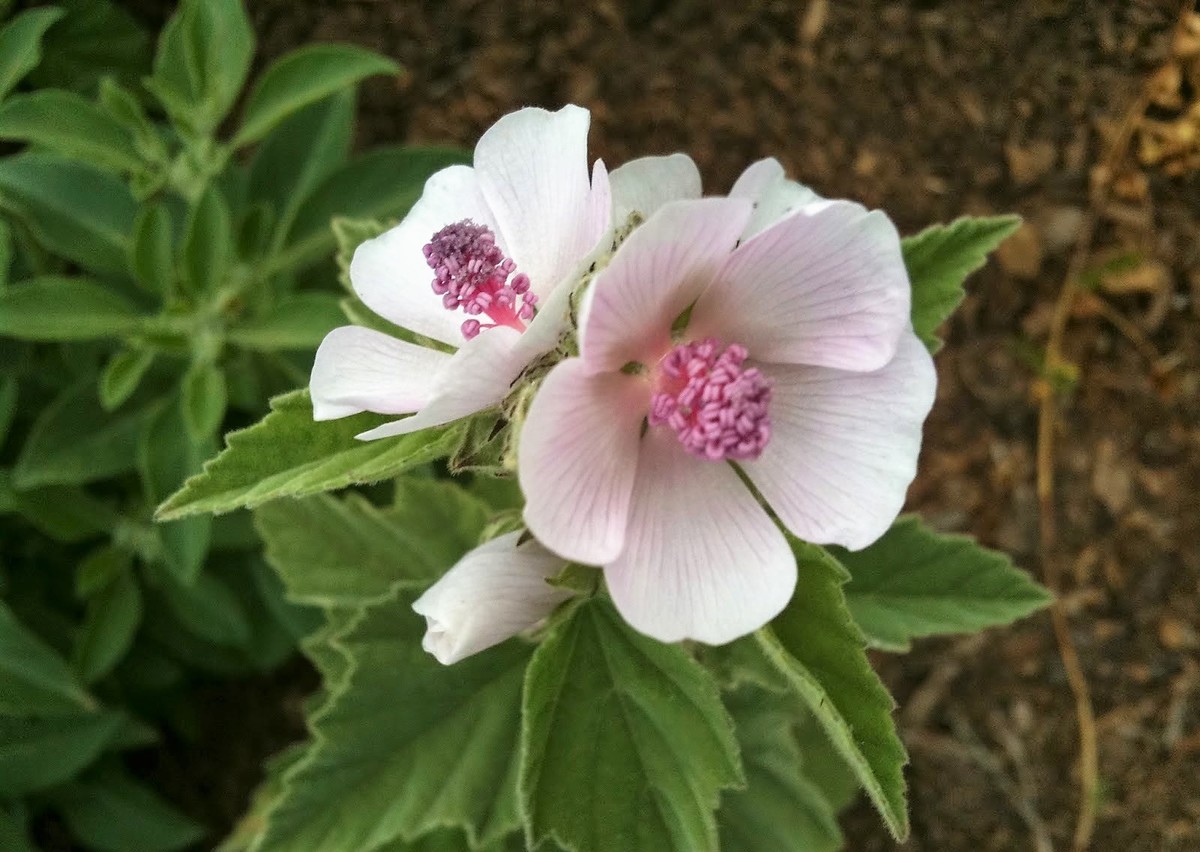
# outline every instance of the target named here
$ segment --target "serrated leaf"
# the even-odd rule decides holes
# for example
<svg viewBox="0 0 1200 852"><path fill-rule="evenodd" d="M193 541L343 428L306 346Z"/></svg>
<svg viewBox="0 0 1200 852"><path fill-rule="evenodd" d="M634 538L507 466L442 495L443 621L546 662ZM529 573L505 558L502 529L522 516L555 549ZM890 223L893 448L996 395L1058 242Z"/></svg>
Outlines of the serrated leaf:
<svg viewBox="0 0 1200 852"><path fill-rule="evenodd" d="M64 15L63 10L52 7L27 10L17 15L0 30L0 99L6 97L21 79L37 66L42 57L42 40L47 30Z"/></svg>
<svg viewBox="0 0 1200 852"><path fill-rule="evenodd" d="M477 543L487 519L487 508L455 484L433 480L400 480L398 505L382 510L355 493L341 499L322 494L301 500L277 500L255 509L255 523L266 548L266 559L282 577L291 599L324 607L358 606L389 592L398 582L411 587L435 580Z"/></svg>
<svg viewBox="0 0 1200 852"><path fill-rule="evenodd" d="M755 636L765 651L807 705L869 795L894 837L903 841L909 830L903 766L908 762L891 714L895 703L871 667L865 653L865 641L849 614L841 588L846 570L820 548L806 546L798 549L798 591L782 614Z"/></svg>
<svg viewBox="0 0 1200 852"><path fill-rule="evenodd" d="M94 708L94 702L57 652L21 624L6 604L0 599L0 713L16 717L74 714Z"/></svg>
<svg viewBox="0 0 1200 852"><path fill-rule="evenodd" d="M139 585L131 573L123 573L89 599L84 622L75 647L74 665L83 681L90 684L111 672L130 649L142 616L142 600Z"/></svg>
<svg viewBox="0 0 1200 852"><path fill-rule="evenodd" d="M420 648L425 623L411 611L413 593L404 593L368 608L362 620L337 642L353 664L344 687L311 720L315 743L288 773L278 805L271 811L259 852L344 852L351 849L373 849L395 839L412 840L437 828L461 825L478 846L512 833L520 824L516 799L521 680L530 648L514 640L446 669Z"/></svg>
<svg viewBox="0 0 1200 852"><path fill-rule="evenodd" d="M102 407L109 412L115 410L132 395L153 363L155 356L154 351L149 349L122 349L113 355L106 365L101 375L99 385L99 397Z"/></svg>
<svg viewBox="0 0 1200 852"><path fill-rule="evenodd" d="M266 316L245 321L230 329L227 339L235 345L256 351L293 350L315 350L331 329L345 324L338 297L331 293L307 292L290 296L271 309Z"/></svg>
<svg viewBox="0 0 1200 852"><path fill-rule="evenodd" d="M357 441L353 436L389 420L386 416L362 414L333 421L316 422L312 418L312 406L307 390L298 390L271 400L271 413L256 425L227 435L227 448L159 508L158 519L167 520L202 512L220 513L243 507L253 507L280 497L298 497L396 476L410 468L447 455L456 444L457 434L455 427L429 429L396 438L369 442Z"/></svg>
<svg viewBox="0 0 1200 852"><path fill-rule="evenodd" d="M108 770L87 779L75 782L53 792L51 799L75 837L97 852L174 852L191 846L201 840L206 833L203 828L164 799L159 794L120 771Z"/></svg>
<svg viewBox="0 0 1200 852"><path fill-rule="evenodd" d="M22 491L48 485L71 485L87 483L123 472L135 466L137 442L145 414L143 409L115 415L106 412L99 404L93 380L87 379L66 389L38 416L18 457L12 472L14 486Z"/></svg>
<svg viewBox="0 0 1200 852"><path fill-rule="evenodd" d="M962 284L970 274L984 265L988 254L1016 230L1022 224L1019 216L1010 215L980 218L963 217L947 225L934 225L902 241L903 256L912 284L912 327L931 352L936 352L943 345L935 330L953 313L966 295Z"/></svg>
<svg viewBox="0 0 1200 852"><path fill-rule="evenodd" d="M301 47L281 57L268 67L256 83L248 98L242 124L233 143L237 148L261 139L289 115L342 89L354 86L359 81L373 75L398 73L400 67L391 60L363 48L347 44L313 44Z"/></svg>
<svg viewBox="0 0 1200 852"><path fill-rule="evenodd" d="M755 689L742 689L731 694L726 702L735 722L747 779L746 789L725 792L718 815L722 852L836 852L842 848L843 841L834 810L818 783L804 772L804 760L793 733L795 715L788 703L797 701L793 695L787 698Z"/></svg>
<svg viewBox="0 0 1200 852"><path fill-rule="evenodd" d="M132 135L107 113L88 100L72 92L49 89L22 95L15 95L0 103L0 138L39 146L65 156L91 163L101 168L119 173L141 167L141 159L136 152Z"/></svg>
<svg viewBox="0 0 1200 852"><path fill-rule="evenodd" d="M151 203L142 208L133 226L129 252L129 266L136 280L142 287L150 292L166 295L171 293L176 277L174 254L172 221L169 209L162 203Z"/></svg>
<svg viewBox="0 0 1200 852"><path fill-rule="evenodd" d="M90 279L47 275L14 285L0 294L0 335L31 341L72 341L124 336L136 329L142 319L136 306L104 284Z"/></svg>
<svg viewBox="0 0 1200 852"><path fill-rule="evenodd" d="M972 632L1014 621L1050 604L1052 596L1003 554L983 548L966 536L938 534L926 527L914 515L901 518L882 538L866 549L854 553L831 547L829 552L851 571L852 580L844 589L853 618L874 646L893 651L908 650L912 639L927 636Z"/></svg>
<svg viewBox="0 0 1200 852"><path fill-rule="evenodd" d="M22 219L39 242L53 253L73 261L84 269L101 274L121 276L125 273L130 233L137 210L137 205L126 184L115 176L89 165L47 153L38 152L0 158L0 205Z"/></svg>
<svg viewBox="0 0 1200 852"><path fill-rule="evenodd" d="M215 183L202 195L192 212L180 251L180 265L185 283L194 294L211 293L224 283L234 258L234 238L228 205Z"/></svg>
<svg viewBox="0 0 1200 852"><path fill-rule="evenodd" d="M100 711L92 713L37 719L22 719L0 716L0 797L10 797L43 790L68 780L94 761L121 730L123 717L113 711Z"/></svg>
<svg viewBox="0 0 1200 852"><path fill-rule="evenodd" d="M576 852L716 852L717 830L714 815L720 791L744 782L731 722L721 704L714 679L678 646L662 644L634 632L605 600L594 599L580 606L542 642L531 661L524 688L521 792L530 846L548 839Z"/></svg>
<svg viewBox="0 0 1200 852"><path fill-rule="evenodd" d="M470 154L457 149L407 147L376 150L355 159L329 175L313 190L291 225L283 249L270 263L271 270L304 268L329 254L334 249L334 237L329 223L336 217L375 219L398 217L407 211L420 196L427 178L446 166L470 162Z"/></svg>

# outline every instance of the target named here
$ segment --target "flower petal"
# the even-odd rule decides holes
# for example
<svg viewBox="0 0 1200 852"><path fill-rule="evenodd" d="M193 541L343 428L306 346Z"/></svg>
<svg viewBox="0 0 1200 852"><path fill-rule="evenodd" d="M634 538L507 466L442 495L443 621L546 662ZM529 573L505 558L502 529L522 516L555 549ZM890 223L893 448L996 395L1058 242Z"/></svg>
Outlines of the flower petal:
<svg viewBox="0 0 1200 852"><path fill-rule="evenodd" d="M933 403L937 380L930 355L912 331L904 331L894 359L882 369L867 374L822 368L766 365L763 370L775 381L771 406L772 436L761 457L741 466L784 524L798 537L817 544L839 544L855 551L869 545L885 532L903 507L906 490L915 475L923 422Z"/></svg>
<svg viewBox="0 0 1200 852"><path fill-rule="evenodd" d="M599 273L584 299L583 318L580 324L581 354L590 371L616 370L631 361L653 362L669 348L671 325L712 280L715 273L728 258L751 211L750 203L741 199L705 198L670 202L632 232L615 253L608 266Z"/></svg>
<svg viewBox="0 0 1200 852"><path fill-rule="evenodd" d="M454 346L464 341L460 330L464 315L446 309L431 287L434 276L422 251L433 235L447 225L469 218L496 231L498 227L479 190L476 171L469 167L459 165L440 170L428 179L422 195L401 223L383 234L360 245L355 252L350 265L350 279L355 292L366 305L381 316L402 327Z"/></svg>
<svg viewBox="0 0 1200 852"><path fill-rule="evenodd" d="M648 406L649 387L638 378L618 372L589 374L581 360L573 357L557 365L544 380L531 405L521 433L518 455L518 476L527 501L524 516L531 531L550 549L569 559L600 566L618 555L623 545L637 461L640 428Z"/></svg>
<svg viewBox="0 0 1200 852"><path fill-rule="evenodd" d="M532 541L516 546L521 532L513 532L489 541L467 554L413 604L413 610L427 619L427 630L422 644L441 664L450 665L499 643L535 625L571 596L571 592L548 584L547 580L562 570L566 562Z"/></svg>
<svg viewBox="0 0 1200 852"><path fill-rule="evenodd" d="M755 209L741 238L746 240L788 215L808 204L821 199L813 190L787 178L783 166L772 157L755 162L743 172L730 192L730 197L747 198L755 203Z"/></svg>
<svg viewBox="0 0 1200 852"><path fill-rule="evenodd" d="M515 348L521 332L503 326L484 330L476 337L468 341L451 357L436 377L436 388L432 399L413 416L379 426L355 436L361 440L370 440L404 434L453 421L485 409L500 402L509 393L512 384L528 363Z"/></svg>
<svg viewBox="0 0 1200 852"><path fill-rule="evenodd" d="M651 156L632 160L613 171L610 178L613 203L613 223L616 228L624 227L631 213L636 211L646 220L665 203L676 200L700 198L702 189L700 173L694 161L683 152L665 156Z"/></svg>
<svg viewBox="0 0 1200 852"><path fill-rule="evenodd" d="M519 271L530 277L532 290L543 299L568 274L608 227L609 207L607 175L602 169L598 172L600 200L593 199L593 188L588 179L587 140L590 116L587 110L569 104L553 114L541 108L526 108L500 118L480 139L475 150L474 161L482 193L498 224L509 253Z"/></svg>
<svg viewBox="0 0 1200 852"><path fill-rule="evenodd" d="M416 411L428 402L437 386L437 372L452 359L447 354L399 340L374 330L355 326L347 326L333 329L324 339L316 352L310 386L315 421L331 420L366 411L388 414L398 414Z"/></svg>
<svg viewBox="0 0 1200 852"><path fill-rule="evenodd" d="M713 284L697 302L688 333L696 338L711 335L747 346L752 357L761 361L822 366L855 371L875 371L892 359L899 337L910 321L911 288L902 257L899 235L891 221L880 211L869 212L856 202L822 201L808 205L737 247Z"/></svg>
<svg viewBox="0 0 1200 852"><path fill-rule="evenodd" d="M672 433L652 427L643 439L625 548L619 557L604 568L609 590L618 609L634 628L664 642L692 639L720 645L756 630L780 612L791 598L797 575L795 559L784 536L728 464L701 460L687 454Z"/></svg>

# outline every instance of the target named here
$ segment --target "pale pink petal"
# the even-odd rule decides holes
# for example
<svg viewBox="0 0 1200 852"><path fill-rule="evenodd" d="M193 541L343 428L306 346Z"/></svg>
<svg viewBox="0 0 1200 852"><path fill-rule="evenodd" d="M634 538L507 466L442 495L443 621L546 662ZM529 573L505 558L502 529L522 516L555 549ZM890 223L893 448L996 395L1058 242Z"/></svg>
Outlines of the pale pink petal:
<svg viewBox="0 0 1200 852"><path fill-rule="evenodd" d="M448 225L467 219L496 231L497 226L480 192L475 170L466 166L450 166L428 178L422 195L401 223L383 234L360 245L354 253L349 272L352 286L361 300L379 315L402 327L457 347L464 341L460 326L465 318L461 312L447 310L431 287L435 275L427 263L422 250L436 232ZM498 234L498 244L504 247Z"/></svg>
<svg viewBox="0 0 1200 852"><path fill-rule="evenodd" d="M404 434L450 422L499 404L528 362L514 349L521 333L509 327L497 327L484 330L476 337L468 341L452 356L436 377L435 393L429 402L411 417L385 424L357 435L359 440L370 440Z"/></svg>
<svg viewBox="0 0 1200 852"><path fill-rule="evenodd" d="M686 453L671 432L651 427L643 439L624 551L604 569L608 587L618 610L635 629L664 642L693 639L712 644L724 644L756 630L780 612L790 600L796 581L796 562L784 536L728 464L701 460Z"/></svg>
<svg viewBox="0 0 1200 852"><path fill-rule="evenodd" d="M737 242L752 206L744 200L715 198L669 202L630 234L595 280L585 298L580 333L581 356L591 371L615 370L631 361L652 362L669 349L671 325L708 285Z"/></svg>
<svg viewBox="0 0 1200 852"><path fill-rule="evenodd" d="M608 187L606 174L597 190L604 197L595 200L588 175L587 140L590 116L587 110L569 104L556 112L530 107L504 116L483 135L476 146L474 162L481 189L519 272L529 275L533 292L543 299L565 278L608 228Z"/></svg>
<svg viewBox="0 0 1200 852"><path fill-rule="evenodd" d="M413 610L428 620L422 647L444 665L450 665L504 641L536 625L571 595L569 591L552 586L546 581L559 573L565 565L564 559L548 552L533 540L517 546L521 533L513 532L489 541L467 554L413 604Z"/></svg>
<svg viewBox="0 0 1200 852"><path fill-rule="evenodd" d="M713 284L697 302L688 331L691 337L711 336L745 345L755 360L793 364L806 364L858 371L878 370L892 358L899 338L909 322L911 288L902 257L899 235L891 221L880 211L871 212L849 201L822 201L808 205L737 247Z"/></svg>
<svg viewBox="0 0 1200 852"><path fill-rule="evenodd" d="M425 405L434 394L438 371L452 359L447 354L399 340L371 329L354 326L335 328L323 340L316 353L310 384L314 419L319 421L335 419L366 411L388 414L410 413Z"/></svg>
<svg viewBox="0 0 1200 852"><path fill-rule="evenodd" d="M772 157L757 162L748 167L734 184L729 197L746 198L754 202L755 208L741 239L746 240L788 215L821 198L813 190L787 178L782 165Z"/></svg>
<svg viewBox="0 0 1200 852"><path fill-rule="evenodd" d="M868 546L886 531L901 510L907 488L915 474L924 420L933 403L937 380L927 349L910 330L904 331L894 359L877 372L859 373L822 368L764 365L763 370L774 382L771 406L772 437L759 459L741 466L784 524L799 538L818 544L838 544L854 550Z"/></svg>
<svg viewBox="0 0 1200 852"><path fill-rule="evenodd" d="M518 475L527 503L524 515L530 530L550 549L569 559L593 565L604 564L622 551L638 454L639 432L648 406L649 388L642 379L619 372L589 374L579 358L563 361L549 373L533 399L519 439Z"/></svg>
<svg viewBox="0 0 1200 852"><path fill-rule="evenodd" d="M613 225L619 229L624 227L631 213L636 212L644 219L648 218L662 206L670 201L700 198L702 189L700 173L693 160L685 154L677 153L665 156L651 156L633 160L612 171L611 184L613 204Z"/></svg>

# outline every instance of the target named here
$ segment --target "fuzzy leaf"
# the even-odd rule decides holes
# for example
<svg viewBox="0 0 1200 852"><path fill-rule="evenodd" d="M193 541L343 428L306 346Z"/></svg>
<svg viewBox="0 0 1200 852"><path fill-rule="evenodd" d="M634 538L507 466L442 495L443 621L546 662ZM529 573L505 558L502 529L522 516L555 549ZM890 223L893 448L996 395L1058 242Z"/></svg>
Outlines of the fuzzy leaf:
<svg viewBox="0 0 1200 852"><path fill-rule="evenodd" d="M120 173L138 168L142 163L134 147L134 139L126 128L90 101L72 92L49 89L22 95L15 95L0 104L0 138L36 145L73 159L83 160L104 169Z"/></svg>
<svg viewBox="0 0 1200 852"><path fill-rule="evenodd" d="M593 599L580 606L543 641L530 664L524 691L521 790L530 846L549 839L575 852L716 852L718 840L714 815L720 791L744 782L731 722L720 702L715 681L681 647L659 643L634 632L605 600Z"/></svg>
<svg viewBox="0 0 1200 852"><path fill-rule="evenodd" d="M42 716L79 713L94 707L94 702L58 653L21 624L5 603L0 599L0 714L15 716Z"/></svg>
<svg viewBox="0 0 1200 852"><path fill-rule="evenodd" d="M369 607L361 621L336 643L353 665L344 687L311 720L315 743L287 774L283 794L268 818L268 828L257 852L338 852L373 849L396 839L411 840L440 827L462 826L476 847L506 836L520 825L516 797L521 680L530 648L514 640L448 668L441 666L420 647L425 623L411 611L412 593L404 593Z"/></svg>
<svg viewBox="0 0 1200 852"><path fill-rule="evenodd" d="M239 147L259 140L291 114L340 90L351 87L364 78L378 74L396 74L400 69L396 63L371 51L350 44L311 44L299 48L277 59L260 77L248 98L242 124L233 144Z"/></svg>
<svg viewBox="0 0 1200 852"><path fill-rule="evenodd" d="M915 516L902 517L880 540L858 553L830 547L829 552L851 571L852 579L844 590L852 616L874 646L893 651L908 650L912 639L926 636L973 632L1014 621L1050 604L1052 596L1002 554L982 547L966 536L938 534L923 525Z"/></svg>
<svg viewBox="0 0 1200 852"><path fill-rule="evenodd" d="M14 285L0 294L0 335L31 341L71 341L123 336L136 329L141 319L136 306L112 289L95 280L47 275Z"/></svg>
<svg viewBox="0 0 1200 852"><path fill-rule="evenodd" d="M42 40L47 30L64 15L63 10L53 7L26 10L10 20L0 31L0 99L6 97L21 79L37 66L42 57Z"/></svg>
<svg viewBox="0 0 1200 852"><path fill-rule="evenodd" d="M893 835L902 841L909 830L903 766L908 761L891 716L894 702L865 657L865 641L851 618L841 589L846 572L833 558L817 547L798 547L798 591L785 611L757 635L758 641L814 715L867 792Z"/></svg>
<svg viewBox="0 0 1200 852"><path fill-rule="evenodd" d="M931 352L936 352L943 344L936 331L961 303L965 295L963 283L970 274L984 265L988 254L1016 230L1022 224L1020 216L1009 215L981 218L962 217L947 225L934 225L902 241L904 259L912 285L912 321L914 330Z"/></svg>
<svg viewBox="0 0 1200 852"><path fill-rule="evenodd" d="M487 507L455 484L429 479L404 479L399 481L397 505L381 510L356 493L341 499L322 494L301 500L278 500L255 509L255 524L265 544L267 561L279 572L292 599L325 607L361 605L386 593L398 582L410 586L427 583L437 578L477 543L488 516Z"/></svg>
<svg viewBox="0 0 1200 852"><path fill-rule="evenodd" d="M255 426L228 434L226 450L205 465L204 472L191 480L159 508L158 519L167 520L202 512L220 513L243 507L253 507L280 497L298 497L393 477L414 466L448 455L455 445L457 434L455 427L430 429L393 439L365 442L356 440L354 436L391 418L366 413L333 421L316 422L312 418L312 407L307 391L299 390L271 400L272 411Z"/></svg>

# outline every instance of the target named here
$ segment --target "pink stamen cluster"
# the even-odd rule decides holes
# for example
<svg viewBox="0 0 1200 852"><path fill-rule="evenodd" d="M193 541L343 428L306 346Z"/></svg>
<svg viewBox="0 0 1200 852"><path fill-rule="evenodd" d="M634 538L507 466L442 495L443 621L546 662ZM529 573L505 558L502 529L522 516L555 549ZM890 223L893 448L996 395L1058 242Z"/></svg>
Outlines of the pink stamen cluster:
<svg viewBox="0 0 1200 852"><path fill-rule="evenodd" d="M515 274L515 263L496 245L494 233L488 227L463 219L437 231L423 248L424 257L435 275L431 286L448 310L462 310L472 317L485 315L493 321L486 326L474 317L463 322L461 329L467 340L475 337L481 329L505 325L524 331L524 322L533 318L538 297L530 291L530 279L522 273Z"/></svg>
<svg viewBox="0 0 1200 852"><path fill-rule="evenodd" d="M756 368L742 368L748 351L736 343L725 347L717 340L710 338L702 341L677 345L658 363L656 389L652 398L648 420L651 426L665 425L674 430L685 449L693 455L710 460L753 460L761 454L771 436L769 409L771 386L769 380Z"/></svg>

